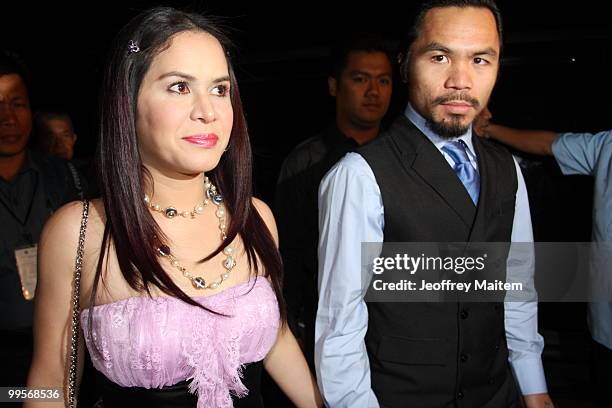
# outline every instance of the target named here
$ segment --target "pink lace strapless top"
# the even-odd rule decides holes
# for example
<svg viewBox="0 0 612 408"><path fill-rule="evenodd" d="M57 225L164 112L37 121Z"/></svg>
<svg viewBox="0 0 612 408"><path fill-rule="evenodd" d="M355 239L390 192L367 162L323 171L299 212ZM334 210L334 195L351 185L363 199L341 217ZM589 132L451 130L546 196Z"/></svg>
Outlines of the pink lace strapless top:
<svg viewBox="0 0 612 408"><path fill-rule="evenodd" d="M262 360L270 350L276 339L280 322L277 300L270 284L265 278L259 277L254 284L252 280L209 296L193 297L197 302L210 309L226 314L230 317L216 315L172 297L133 297L108 304L95 306L92 310L92 333L90 337L88 321L90 310L85 308L81 313L81 321L88 350L95 368L116 384L127 387L159 388L172 385L185 380L190 380L189 391L198 395L198 407L232 407L231 393L241 398L249 392L241 381L242 365Z"/></svg>

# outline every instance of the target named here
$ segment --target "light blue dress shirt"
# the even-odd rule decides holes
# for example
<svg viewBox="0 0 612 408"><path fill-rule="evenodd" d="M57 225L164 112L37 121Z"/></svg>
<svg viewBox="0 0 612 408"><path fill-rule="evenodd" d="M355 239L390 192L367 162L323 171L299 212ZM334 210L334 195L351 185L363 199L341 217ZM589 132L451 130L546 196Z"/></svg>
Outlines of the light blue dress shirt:
<svg viewBox="0 0 612 408"><path fill-rule="evenodd" d="M318 383L326 405L330 407L380 407L371 386L370 366L364 340L368 325L368 310L363 298L361 267L361 242L384 242L384 209L380 190L372 170L363 157L356 153L349 153L331 169L321 182L319 190L319 300L315 331L315 360ZM537 302L505 302L505 328L511 366L523 394L546 393L547 389L541 359L543 340L537 331ZM511 238L513 242L533 242L531 221L526 188L521 172L515 160L518 183L514 221ZM533 290L534 258L530 256L523 259L508 259L508 279L514 276L524 282L530 282ZM452 159L440 150L447 140L435 134L427 127L425 120L408 105L404 115L431 140L452 167ZM478 168L470 131L455 140L462 139L468 146L470 160L474 167Z"/></svg>
<svg viewBox="0 0 612 408"><path fill-rule="evenodd" d="M594 177L593 217L592 238L593 242L612 242L612 130L595 134L581 133L561 133L554 141L552 147L553 154L563 173L570 174L590 175ZM589 303L589 328L594 339L612 350L612 303L608 302Z"/></svg>

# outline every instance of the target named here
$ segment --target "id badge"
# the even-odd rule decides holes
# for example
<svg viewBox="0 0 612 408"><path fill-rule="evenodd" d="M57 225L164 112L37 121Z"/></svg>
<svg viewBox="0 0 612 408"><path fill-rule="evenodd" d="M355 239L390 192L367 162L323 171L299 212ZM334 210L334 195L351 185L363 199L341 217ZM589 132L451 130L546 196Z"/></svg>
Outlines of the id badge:
<svg viewBox="0 0 612 408"><path fill-rule="evenodd" d="M15 257L18 271L21 283L22 291L23 295L26 300L31 300L34 298L37 281L37 244L21 247L15 250Z"/></svg>

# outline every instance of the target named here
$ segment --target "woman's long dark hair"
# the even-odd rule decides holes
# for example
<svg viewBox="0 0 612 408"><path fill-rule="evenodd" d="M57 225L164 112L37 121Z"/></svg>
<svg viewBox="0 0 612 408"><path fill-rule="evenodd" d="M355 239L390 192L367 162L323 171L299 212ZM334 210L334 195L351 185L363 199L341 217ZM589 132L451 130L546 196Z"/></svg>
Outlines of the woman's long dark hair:
<svg viewBox="0 0 612 408"><path fill-rule="evenodd" d="M152 284L166 294L177 297L187 303L204 308L192 299L177 286L159 263L158 248L166 238L143 201L145 180L148 176L142 164L139 153L135 126L138 94L141 83L154 57L168 47L173 36L184 31L206 32L218 40L225 51L230 77L230 96L233 109L233 125L228 146L217 167L206 174L223 195L226 208L230 215L227 238L214 252L200 262L205 262L219 253L238 235L243 241L250 269L258 273L262 269L265 277L269 277L278 300L282 323L286 320L285 304L282 294L282 261L271 234L252 203L252 157L247 127L238 88L228 52L229 41L210 19L199 15L164 7L149 9L135 17L118 34L106 69L101 98L101 119L97 160L101 192L106 214L106 223L91 296L91 305L95 304L97 288L103 273L104 258L108 256L112 241L122 274L129 285L136 290L149 293ZM136 53L133 46L140 48Z"/></svg>

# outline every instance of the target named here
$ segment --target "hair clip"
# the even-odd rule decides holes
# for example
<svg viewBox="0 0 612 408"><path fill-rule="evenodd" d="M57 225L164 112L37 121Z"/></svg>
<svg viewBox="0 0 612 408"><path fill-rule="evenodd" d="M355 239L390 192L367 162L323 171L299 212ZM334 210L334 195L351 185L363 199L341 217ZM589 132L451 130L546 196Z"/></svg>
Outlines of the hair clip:
<svg viewBox="0 0 612 408"><path fill-rule="evenodd" d="M128 53L136 53L140 51L140 49L138 45L135 41L131 40L130 40L128 44Z"/></svg>

